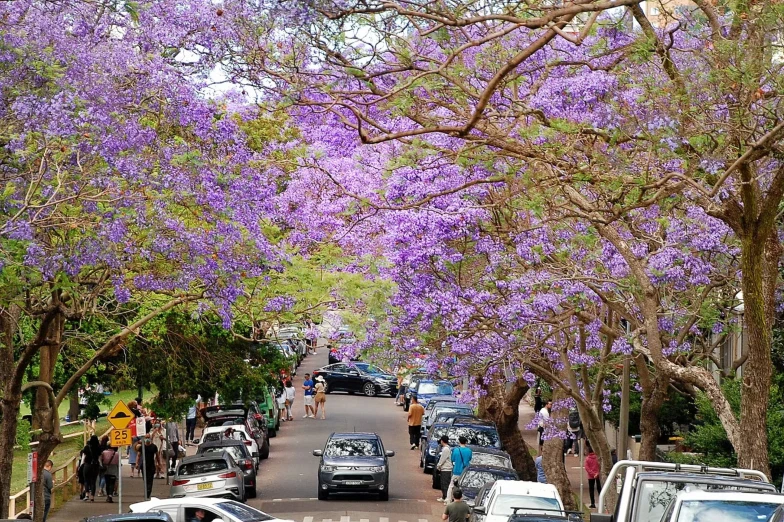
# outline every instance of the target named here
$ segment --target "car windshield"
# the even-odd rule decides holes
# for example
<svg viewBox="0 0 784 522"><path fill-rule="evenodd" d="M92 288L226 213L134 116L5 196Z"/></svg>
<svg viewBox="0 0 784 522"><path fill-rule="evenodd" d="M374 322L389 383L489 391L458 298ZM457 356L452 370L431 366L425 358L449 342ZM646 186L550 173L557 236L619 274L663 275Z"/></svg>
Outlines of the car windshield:
<svg viewBox="0 0 784 522"><path fill-rule="evenodd" d="M228 463L222 459L217 459L213 460L203 460L195 462L183 463L178 469L178 476L187 476L217 473L228 469Z"/></svg>
<svg viewBox="0 0 784 522"><path fill-rule="evenodd" d="M513 514L513 508L525 508L526 511L530 509L535 514L537 509L552 510L556 509L558 510L563 509L555 498L548 498L525 495L508 495L502 494L497 499L492 508L492 515L509 515Z"/></svg>
<svg viewBox="0 0 784 522"><path fill-rule="evenodd" d="M488 465L511 468L511 462L507 457L488 453L478 452L473 452L471 463L473 465Z"/></svg>
<svg viewBox="0 0 784 522"><path fill-rule="evenodd" d="M453 392L453 388L451 384L446 382L436 383L428 382L420 383L417 389L417 394L424 394L451 395Z"/></svg>
<svg viewBox="0 0 784 522"><path fill-rule="evenodd" d="M382 456L381 449L378 439L357 439L352 438L348 439L332 439L327 445L324 455L328 457L372 456Z"/></svg>
<svg viewBox="0 0 784 522"><path fill-rule="evenodd" d="M236 446L215 446L213 447L207 447L200 450L199 454L208 455L206 454L227 452L236 460L241 460L246 458L244 452L240 447Z"/></svg>
<svg viewBox="0 0 784 522"><path fill-rule="evenodd" d="M437 440L441 438L441 436L445 435L449 429L449 427L447 426L438 426L433 429L431 437L431 440Z"/></svg>
<svg viewBox="0 0 784 522"><path fill-rule="evenodd" d="M637 515L637 522L659 522L664 512L679 492L685 489L694 490L722 490L745 491L772 491L763 487L767 484L761 484L759 488L745 487L729 482L711 484L691 482L681 482L658 480L642 480L638 489L640 493L637 497L635 511Z"/></svg>
<svg viewBox="0 0 784 522"><path fill-rule="evenodd" d="M452 427L448 432L449 438L456 441L462 436L466 437L468 444L484 447L499 447L500 443L497 431L492 428L483 429L474 427L464 426Z"/></svg>
<svg viewBox="0 0 784 522"><path fill-rule="evenodd" d="M229 418L231 417L223 417L211 419L207 421L206 427L224 426L243 425L244 423L244 417Z"/></svg>
<svg viewBox="0 0 784 522"><path fill-rule="evenodd" d="M466 470L461 476L459 483L462 488L474 488L478 489L488 482L498 480L515 480L514 476L489 471L475 470Z"/></svg>
<svg viewBox="0 0 784 522"><path fill-rule="evenodd" d="M677 520L679 522L759 522L766 521L779 504L770 502L736 501L715 499L717 500L704 500L684 501L681 505Z"/></svg>
<svg viewBox="0 0 784 522"><path fill-rule="evenodd" d="M261 522L275 519L273 517L252 507L232 501L216 503L216 507L238 519L240 522Z"/></svg>
<svg viewBox="0 0 784 522"><path fill-rule="evenodd" d="M439 416L450 413L458 413L468 415L473 415L473 409L469 407L468 408L464 407L446 407L442 408L438 408L435 413Z"/></svg>
<svg viewBox="0 0 784 522"><path fill-rule="evenodd" d="M202 442L216 442L228 438L236 440L245 440L245 435L241 432L235 431L229 435L225 435L224 432L216 432L205 434L202 438Z"/></svg>

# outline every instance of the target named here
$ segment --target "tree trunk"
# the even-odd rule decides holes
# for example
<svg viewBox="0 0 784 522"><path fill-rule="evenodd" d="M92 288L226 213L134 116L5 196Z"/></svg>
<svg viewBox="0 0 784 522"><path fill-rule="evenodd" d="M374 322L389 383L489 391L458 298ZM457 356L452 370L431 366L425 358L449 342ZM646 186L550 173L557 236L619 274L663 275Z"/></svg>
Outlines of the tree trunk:
<svg viewBox="0 0 784 522"><path fill-rule="evenodd" d="M13 460L13 447L15 443L19 412L22 398L20 382L15 376L16 368L14 357L14 347L13 342L15 329L19 316L18 310L10 309L0 309L0 455L0 477L11 477ZM10 480L0 480L0 518L7 518L9 509Z"/></svg>
<svg viewBox="0 0 784 522"><path fill-rule="evenodd" d="M661 433L658 421L659 417L659 411L667 397L667 392L670 382L669 378L662 374L657 374L655 378L651 379L648 387L643 386L642 401L640 415L640 423L641 443L639 453L639 460L648 461L656 461L656 449Z"/></svg>
<svg viewBox="0 0 784 522"><path fill-rule="evenodd" d="M577 510L578 508L566 470L564 460L564 438L567 434L565 429L558 429L562 437L552 438L545 441L543 448L543 465L547 482L556 486L566 509L571 510ZM551 422L560 427L565 426L568 411L562 408L552 410ZM553 400L556 404L568 395L560 388L555 388L553 394Z"/></svg>
<svg viewBox="0 0 784 522"><path fill-rule="evenodd" d="M739 467L759 470L770 476L768 457L767 417L772 369L770 352L772 344L772 329L775 301L775 290L778 277L778 262L781 256L781 246L774 228L772 236L762 241L754 233L742 242L743 253L741 261L744 308L744 326L748 338L747 359L742 368L742 394L740 420L739 447L736 447Z"/></svg>
<svg viewBox="0 0 784 522"><path fill-rule="evenodd" d="M479 399L479 413L480 417L494 421L496 425L500 439L506 452L511 456L513 466L522 480L536 481L536 468L528 446L524 440L519 427L519 404L529 387L526 381L519 379L512 383L508 391L504 388L507 383L494 381L487 384L484 376L479 376L476 381L487 393Z"/></svg>
<svg viewBox="0 0 784 522"><path fill-rule="evenodd" d="M584 411L578 401L578 407L582 419L587 419L588 422L583 421L583 425L586 438L597 455L600 461L602 484L605 484L608 479L610 471L612 467L612 459L610 446L605 433L603 424L596 413L592 411ZM613 512L617 501L617 492L615 488L610 488L608 497L606 499L606 506L607 512Z"/></svg>

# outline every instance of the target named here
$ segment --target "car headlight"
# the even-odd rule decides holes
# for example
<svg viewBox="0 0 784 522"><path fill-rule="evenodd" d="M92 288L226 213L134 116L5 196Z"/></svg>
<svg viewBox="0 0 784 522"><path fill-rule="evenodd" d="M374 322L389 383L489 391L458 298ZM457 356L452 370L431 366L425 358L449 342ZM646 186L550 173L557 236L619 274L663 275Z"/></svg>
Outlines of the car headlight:
<svg viewBox="0 0 784 522"><path fill-rule="evenodd" d="M335 466L324 465L322 466L321 467L321 471L328 472L336 471L335 470Z"/></svg>
<svg viewBox="0 0 784 522"><path fill-rule="evenodd" d="M428 451L429 455L434 456L437 454L437 448L431 447Z"/></svg>

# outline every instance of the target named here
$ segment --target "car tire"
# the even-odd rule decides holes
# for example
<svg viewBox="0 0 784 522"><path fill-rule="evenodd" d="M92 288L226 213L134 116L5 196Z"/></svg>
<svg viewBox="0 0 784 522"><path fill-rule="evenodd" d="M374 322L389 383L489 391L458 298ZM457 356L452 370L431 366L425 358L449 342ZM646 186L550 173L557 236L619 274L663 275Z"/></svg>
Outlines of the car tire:
<svg viewBox="0 0 784 522"><path fill-rule="evenodd" d="M403 408L405 412L408 412L409 410L409 402L405 400Z"/></svg>
<svg viewBox="0 0 784 522"><path fill-rule="evenodd" d="M268 430L269 436L271 438L275 438L277 435L277 428L273 428Z"/></svg>
<svg viewBox="0 0 784 522"><path fill-rule="evenodd" d="M388 484L387 484L384 490L379 493L379 500L382 501L388 501L389 499L389 493Z"/></svg>
<svg viewBox="0 0 784 522"><path fill-rule="evenodd" d="M248 490L247 488L246 491L246 497L249 498L257 498L257 492L255 487L253 487Z"/></svg>
<svg viewBox="0 0 784 522"><path fill-rule="evenodd" d="M420 455L420 459L419 466L420 468L424 468L424 459L421 453Z"/></svg>
<svg viewBox="0 0 784 522"><path fill-rule="evenodd" d="M325 394L329 394L331 390L330 390L328 382L325 381L324 384L324 390Z"/></svg>
<svg viewBox="0 0 784 522"><path fill-rule="evenodd" d="M267 439L266 444L262 450L260 452L260 460L264 460L269 458L270 448L269 442Z"/></svg>
<svg viewBox="0 0 784 522"><path fill-rule="evenodd" d="M363 385L363 392L365 396L369 397L373 397L377 395L377 390L376 385L370 382L368 382Z"/></svg>
<svg viewBox="0 0 784 522"><path fill-rule="evenodd" d="M328 491L324 490L321 488L321 484L319 484L318 493L318 500L323 500L325 501L329 499L329 495Z"/></svg>
<svg viewBox="0 0 784 522"><path fill-rule="evenodd" d="M390 392L390 396L394 398L397 396L397 392Z"/></svg>

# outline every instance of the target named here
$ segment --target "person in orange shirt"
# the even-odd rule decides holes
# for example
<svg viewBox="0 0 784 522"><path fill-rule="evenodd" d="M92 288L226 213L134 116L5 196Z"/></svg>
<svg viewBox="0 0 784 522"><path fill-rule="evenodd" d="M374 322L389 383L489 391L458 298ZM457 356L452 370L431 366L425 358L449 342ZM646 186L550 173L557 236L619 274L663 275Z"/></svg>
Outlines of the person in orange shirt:
<svg viewBox="0 0 784 522"><path fill-rule="evenodd" d="M407 418L408 420L408 426L411 446L411 450L414 450L418 448L421 435L421 426L423 417L425 413L424 407L418 403L416 396L412 396Z"/></svg>

